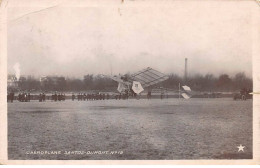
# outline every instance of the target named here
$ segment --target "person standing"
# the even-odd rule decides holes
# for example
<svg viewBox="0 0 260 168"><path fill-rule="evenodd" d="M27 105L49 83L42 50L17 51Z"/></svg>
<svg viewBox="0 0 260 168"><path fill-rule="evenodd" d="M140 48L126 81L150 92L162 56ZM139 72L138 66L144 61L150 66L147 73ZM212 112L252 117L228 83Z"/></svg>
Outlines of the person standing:
<svg viewBox="0 0 260 168"><path fill-rule="evenodd" d="M85 102L86 98L86 93L84 93L83 95L83 99Z"/></svg>
<svg viewBox="0 0 260 168"><path fill-rule="evenodd" d="M87 92L86 98L88 102L89 99L89 94Z"/></svg>
<svg viewBox="0 0 260 168"><path fill-rule="evenodd" d="M148 101L151 97L151 91L148 91L147 96Z"/></svg>
<svg viewBox="0 0 260 168"><path fill-rule="evenodd" d="M63 95L63 101L65 101L66 97L65 92Z"/></svg>
<svg viewBox="0 0 260 168"><path fill-rule="evenodd" d="M53 102L55 98L54 97L54 93L52 93L51 98L51 99Z"/></svg>
<svg viewBox="0 0 260 168"><path fill-rule="evenodd" d="M60 92L58 95L58 101L61 101L62 100L62 96Z"/></svg>
<svg viewBox="0 0 260 168"><path fill-rule="evenodd" d="M57 92L55 92L54 97L54 101L56 102L58 98Z"/></svg>
<svg viewBox="0 0 260 168"><path fill-rule="evenodd" d="M40 92L39 97L39 102L42 102L42 94Z"/></svg>
<svg viewBox="0 0 260 168"><path fill-rule="evenodd" d="M45 93L42 93L42 99L45 103L45 101L46 96Z"/></svg>
<svg viewBox="0 0 260 168"><path fill-rule="evenodd" d="M72 101L74 101L75 97L74 93L72 93Z"/></svg>
<svg viewBox="0 0 260 168"><path fill-rule="evenodd" d="M163 92L161 92L161 101L163 98Z"/></svg>
<svg viewBox="0 0 260 168"><path fill-rule="evenodd" d="M31 100L31 95L32 94L28 93L28 102L32 101Z"/></svg>
<svg viewBox="0 0 260 168"><path fill-rule="evenodd" d="M28 100L28 98L27 93L24 93L24 98L26 103Z"/></svg>

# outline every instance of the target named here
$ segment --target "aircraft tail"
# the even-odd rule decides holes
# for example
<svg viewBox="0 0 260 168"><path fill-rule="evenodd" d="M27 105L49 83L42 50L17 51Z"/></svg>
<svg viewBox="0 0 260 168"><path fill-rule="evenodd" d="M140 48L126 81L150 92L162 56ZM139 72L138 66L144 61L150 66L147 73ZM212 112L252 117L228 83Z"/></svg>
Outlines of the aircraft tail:
<svg viewBox="0 0 260 168"><path fill-rule="evenodd" d="M184 85L183 87L182 85L183 90L184 90L182 94L181 94L184 99L190 99L192 96L191 92L192 92L189 86Z"/></svg>

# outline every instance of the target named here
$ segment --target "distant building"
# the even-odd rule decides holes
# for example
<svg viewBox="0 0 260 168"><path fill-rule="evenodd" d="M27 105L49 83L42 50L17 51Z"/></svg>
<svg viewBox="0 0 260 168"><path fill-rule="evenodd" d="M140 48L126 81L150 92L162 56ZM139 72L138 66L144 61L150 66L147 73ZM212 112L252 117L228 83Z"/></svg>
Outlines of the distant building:
<svg viewBox="0 0 260 168"><path fill-rule="evenodd" d="M18 81L15 75L13 75L9 74L7 80L7 87L12 88L10 87L14 88L17 88L18 86Z"/></svg>
<svg viewBox="0 0 260 168"><path fill-rule="evenodd" d="M48 77L46 76L42 76L41 78L40 76L40 81L41 85L44 85L44 83L48 82Z"/></svg>

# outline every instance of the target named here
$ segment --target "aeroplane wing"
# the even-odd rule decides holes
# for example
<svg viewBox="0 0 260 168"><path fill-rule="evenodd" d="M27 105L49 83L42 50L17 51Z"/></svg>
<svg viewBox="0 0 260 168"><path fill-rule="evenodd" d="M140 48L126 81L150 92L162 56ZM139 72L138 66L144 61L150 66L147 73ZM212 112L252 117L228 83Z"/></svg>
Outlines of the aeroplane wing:
<svg viewBox="0 0 260 168"><path fill-rule="evenodd" d="M180 94L184 97L183 98L187 99L191 98L191 96L185 93Z"/></svg>
<svg viewBox="0 0 260 168"><path fill-rule="evenodd" d="M111 76L107 75L103 75L101 76L107 77L119 83L123 83L128 85L132 84L130 82L126 81L125 81L120 78L122 76Z"/></svg>
<svg viewBox="0 0 260 168"><path fill-rule="evenodd" d="M115 76L107 76L113 80L118 82L121 83L123 82L123 80Z"/></svg>
<svg viewBox="0 0 260 168"><path fill-rule="evenodd" d="M160 82L167 80L169 77L166 75L160 72L149 67L147 68L142 70L132 75L131 74L131 79L128 80L132 82L135 81L137 81L141 83L141 84L144 88L146 87L150 87L148 86L154 85Z"/></svg>

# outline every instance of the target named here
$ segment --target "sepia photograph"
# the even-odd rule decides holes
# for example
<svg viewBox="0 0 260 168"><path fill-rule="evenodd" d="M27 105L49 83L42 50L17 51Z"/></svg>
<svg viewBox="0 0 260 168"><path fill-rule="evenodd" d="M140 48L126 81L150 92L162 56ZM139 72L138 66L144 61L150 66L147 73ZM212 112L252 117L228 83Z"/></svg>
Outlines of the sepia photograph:
<svg viewBox="0 0 260 168"><path fill-rule="evenodd" d="M254 37L256 21L253 12L255 8L260 9L257 1L215 1L141 0L85 1L84 5L80 3L39 3L24 0L25 5L14 0L0 4L6 11L6 19L0 23L5 25L6 58L5 92L1 93L6 105L6 116L7 140L6 149L7 160L157 160L234 160L255 160L254 131L254 112L255 90L254 66L255 42Z"/></svg>

